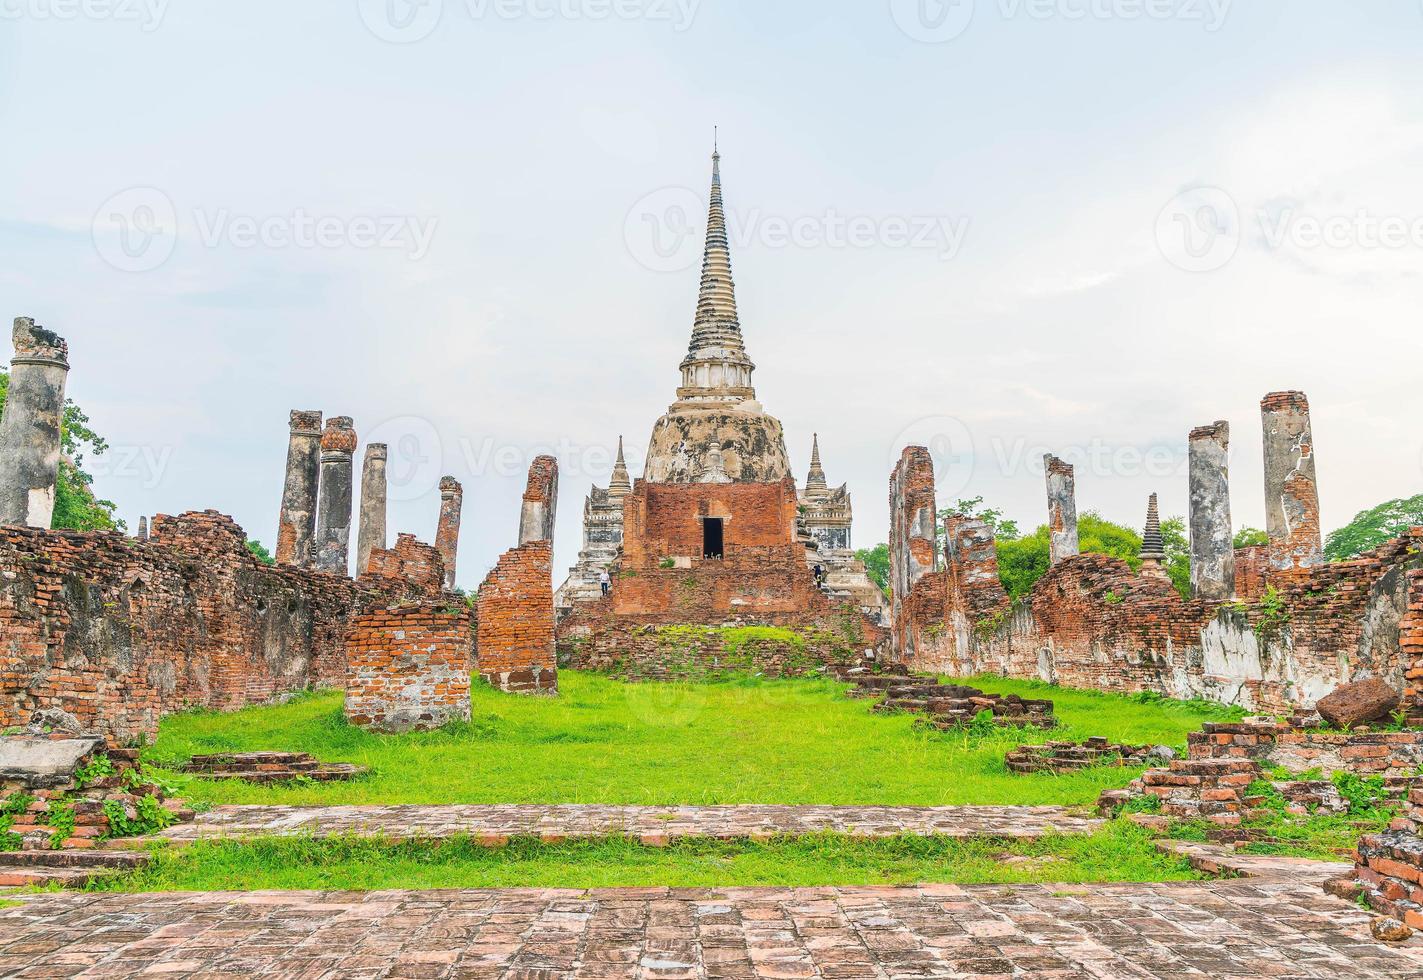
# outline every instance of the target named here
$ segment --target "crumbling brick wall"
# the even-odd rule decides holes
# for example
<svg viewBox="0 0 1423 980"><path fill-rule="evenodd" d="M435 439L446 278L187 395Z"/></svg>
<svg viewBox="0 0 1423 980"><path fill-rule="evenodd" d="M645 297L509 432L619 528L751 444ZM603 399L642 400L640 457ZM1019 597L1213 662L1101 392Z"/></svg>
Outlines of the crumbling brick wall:
<svg viewBox="0 0 1423 980"><path fill-rule="evenodd" d="M1121 560L1099 555L1079 555L1057 563L1011 613L970 621L962 594L940 572L922 577L903 606L901 628L916 640L907 657L901 648L898 657L910 667L966 674L989 672L1123 692L1152 691L1175 697L1202 696L1259 710L1280 711L1311 705L1338 685L1362 676L1378 675L1404 691L1407 672L1423 678L1423 666L1412 652L1423 648L1412 613L1423 613L1415 572L1423 570L1422 528L1354 560L1271 574L1279 599L1227 605L1182 599L1166 581L1138 576Z"/></svg>
<svg viewBox="0 0 1423 980"><path fill-rule="evenodd" d="M411 591L433 598L443 594L445 577L443 556L439 548L419 541L411 534L398 534L396 546L391 549L372 549L367 570L360 578L361 583L375 584L381 582L403 583Z"/></svg>
<svg viewBox="0 0 1423 980"><path fill-rule="evenodd" d="M399 732L437 728L451 721L470 719L470 677L474 660L473 614L467 606L436 602L422 602L369 610L353 620L346 645L348 670L345 688L345 715L352 724L382 732Z"/></svg>
<svg viewBox="0 0 1423 980"><path fill-rule="evenodd" d="M104 734L117 745L155 736L161 714L191 706L230 710L314 685L341 685L345 676L344 633L351 616L362 607L406 598L408 587L390 580L356 583L342 576L262 563L246 550L244 532L229 518L212 511L154 518L151 539L143 543L112 532L43 531L10 526L0 527L0 729L25 724L35 710L55 707L74 714L86 730Z"/></svg>
<svg viewBox="0 0 1423 980"><path fill-rule="evenodd" d="M518 693L556 693L557 683L552 582L552 542L545 540L532 541L505 553L483 582L478 592L477 665L481 678L498 689Z"/></svg>

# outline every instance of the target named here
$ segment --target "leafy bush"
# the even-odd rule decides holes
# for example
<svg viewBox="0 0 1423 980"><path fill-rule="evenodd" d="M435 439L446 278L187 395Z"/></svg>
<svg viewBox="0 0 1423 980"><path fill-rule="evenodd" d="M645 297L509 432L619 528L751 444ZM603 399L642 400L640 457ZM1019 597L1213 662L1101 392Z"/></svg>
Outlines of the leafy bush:
<svg viewBox="0 0 1423 980"><path fill-rule="evenodd" d="M1378 775L1365 777L1343 770L1335 772L1332 781L1347 804L1349 816L1365 817L1377 813L1386 800L1383 777Z"/></svg>
<svg viewBox="0 0 1423 980"><path fill-rule="evenodd" d="M105 800L102 805L110 826L108 837L121 837L142 836L160 831L176 822L175 815L162 806L155 796L148 794L139 800L135 807L136 815L130 819L122 802L111 799Z"/></svg>

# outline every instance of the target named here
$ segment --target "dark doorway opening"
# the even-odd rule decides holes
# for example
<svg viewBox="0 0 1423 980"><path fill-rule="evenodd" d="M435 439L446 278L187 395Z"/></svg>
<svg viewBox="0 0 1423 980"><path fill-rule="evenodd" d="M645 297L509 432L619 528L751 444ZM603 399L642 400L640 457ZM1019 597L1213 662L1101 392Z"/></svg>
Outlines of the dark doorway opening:
<svg viewBox="0 0 1423 980"><path fill-rule="evenodd" d="M723 559L724 545L723 520L719 518L706 518L703 522L703 557L707 559Z"/></svg>

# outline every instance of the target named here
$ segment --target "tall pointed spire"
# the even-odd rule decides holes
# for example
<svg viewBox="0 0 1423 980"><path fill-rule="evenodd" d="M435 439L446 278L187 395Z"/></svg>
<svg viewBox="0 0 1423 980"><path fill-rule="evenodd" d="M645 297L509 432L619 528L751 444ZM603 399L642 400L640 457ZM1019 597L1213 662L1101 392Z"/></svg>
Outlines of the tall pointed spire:
<svg viewBox="0 0 1423 980"><path fill-rule="evenodd" d="M620 434L618 441L618 447L616 461L612 473L609 486L609 496L624 496L631 491L631 481L624 457L623 438Z"/></svg>
<svg viewBox="0 0 1423 980"><path fill-rule="evenodd" d="M1142 548L1139 556L1142 562L1140 574L1145 577L1168 578L1163 566L1166 557L1159 513L1157 493L1152 493L1149 498L1148 513L1142 539Z"/></svg>
<svg viewBox="0 0 1423 980"><path fill-rule="evenodd" d="M805 486L807 497L822 496L829 491L826 476L822 467L818 443L818 433L813 435L813 446L810 467Z"/></svg>
<svg viewBox="0 0 1423 980"><path fill-rule="evenodd" d="M721 182L719 149L714 142L713 169L701 281L689 350L681 365L682 385L677 394L681 403L733 404L756 399L750 378L755 368L746 353L741 332L729 251L729 242Z"/></svg>

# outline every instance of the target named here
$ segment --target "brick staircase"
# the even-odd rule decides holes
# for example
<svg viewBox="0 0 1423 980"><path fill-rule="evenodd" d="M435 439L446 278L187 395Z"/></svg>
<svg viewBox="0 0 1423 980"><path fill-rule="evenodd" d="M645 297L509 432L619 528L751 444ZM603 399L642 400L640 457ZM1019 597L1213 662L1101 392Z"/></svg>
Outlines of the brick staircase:
<svg viewBox="0 0 1423 980"><path fill-rule="evenodd" d="M343 781L358 777L369 770L365 767L342 763L323 763L306 753L278 752L254 752L250 753L225 753L194 756L181 771L195 778L208 780L235 779L261 784L289 781L302 778L318 781Z"/></svg>

